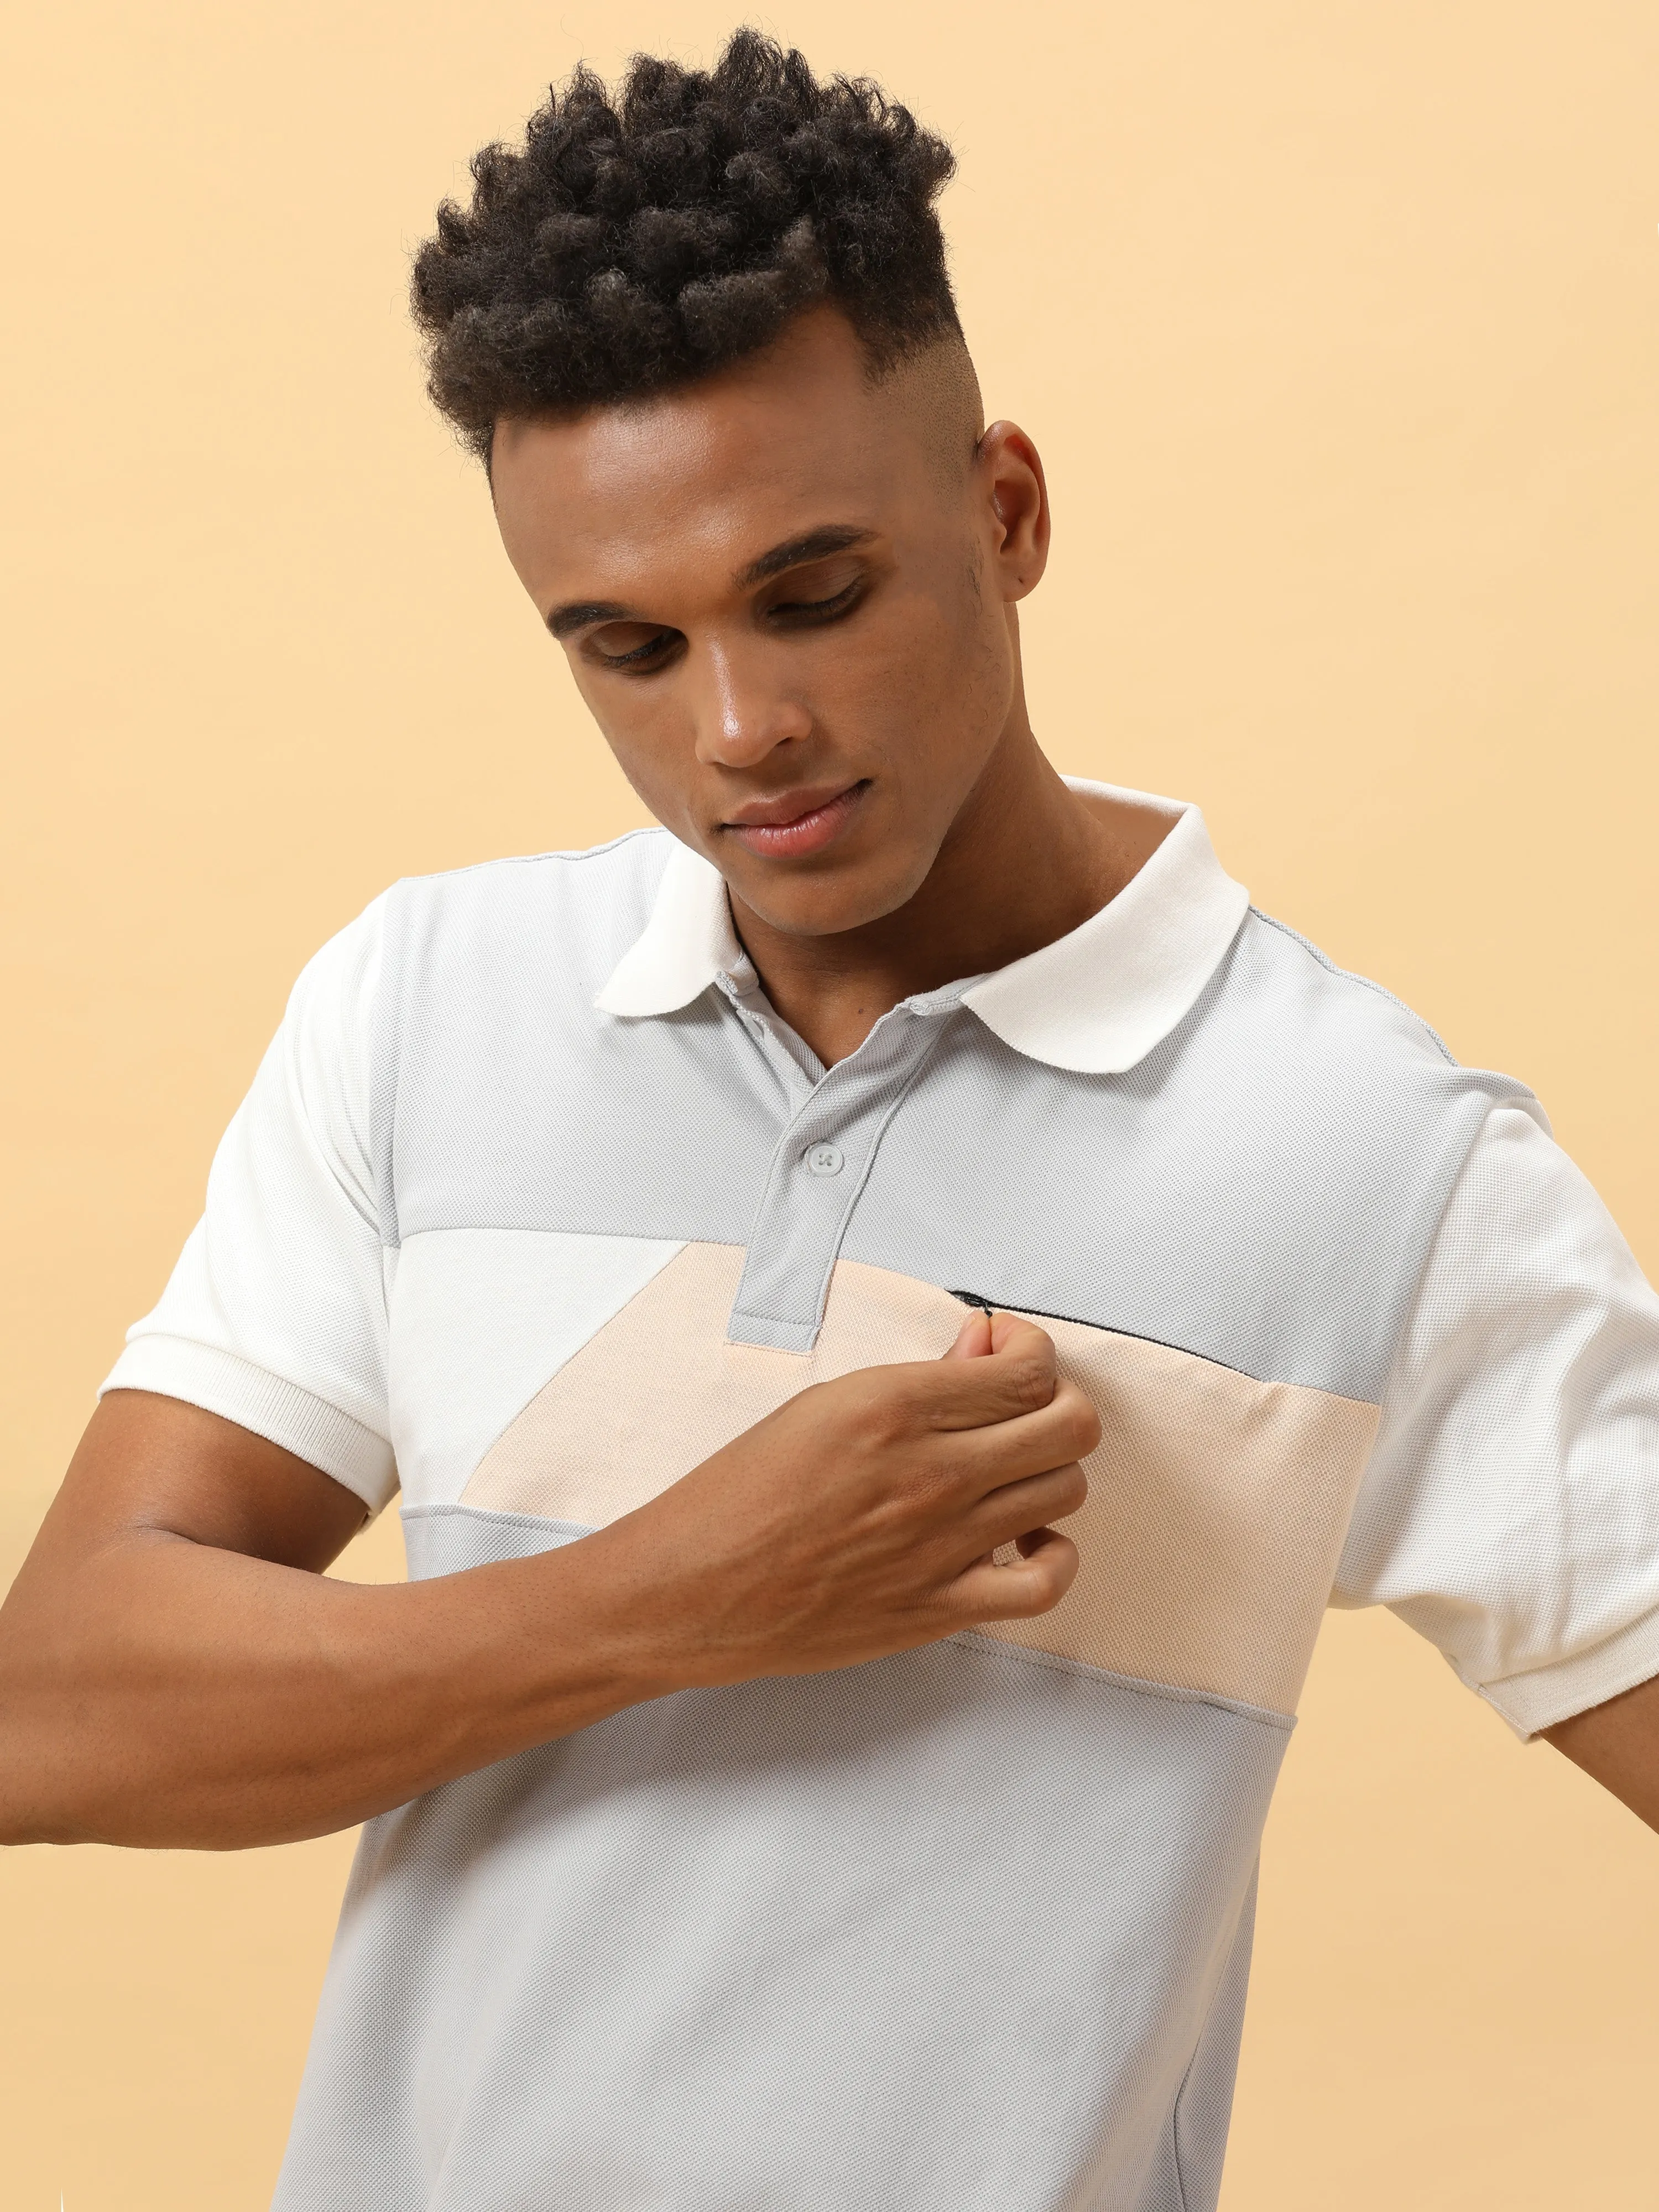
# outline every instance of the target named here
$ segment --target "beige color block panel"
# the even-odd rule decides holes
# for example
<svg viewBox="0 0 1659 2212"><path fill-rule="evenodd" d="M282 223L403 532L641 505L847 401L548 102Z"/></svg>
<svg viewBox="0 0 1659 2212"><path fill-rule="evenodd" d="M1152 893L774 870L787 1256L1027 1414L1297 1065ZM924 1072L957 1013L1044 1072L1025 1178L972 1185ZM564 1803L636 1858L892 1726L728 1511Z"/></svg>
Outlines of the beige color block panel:
<svg viewBox="0 0 1659 2212"><path fill-rule="evenodd" d="M1085 1507L1062 1524L1080 1548L1080 1572L1064 1601L1048 1615L988 1627L988 1634L1127 1674L1294 1711L1378 1419L1376 1407L1308 1388L1258 1380L1183 1351L1068 1322L1046 1321L1065 1372L1088 1394L1102 1419L1103 1443L1085 1463L1091 1489Z"/></svg>
<svg viewBox="0 0 1659 2212"><path fill-rule="evenodd" d="M1069 1322L1047 1322L1064 1370L1088 1393L1102 1416L1104 1440L1088 1462L1090 1500L1065 1524L1084 1560L1074 1588L1051 1613L988 1630L1005 1641L1131 1675L1291 1711L1301 1686L1377 1418L1375 1407L1297 1386L1261 1382L1187 1352ZM600 1527L642 1504L803 1389L867 1365L939 1357L953 1341L965 1310L944 1290L857 1262L837 1263L817 1346L809 1357L726 1341L725 1329L744 1259L737 1247L691 1245L678 1256L556 1375L484 1456L464 1494L468 1505Z"/></svg>
<svg viewBox="0 0 1659 2212"><path fill-rule="evenodd" d="M688 1245L555 1376L484 1455L463 1494L467 1505L540 1515L590 1527L605 1525L647 1502L734 1437L808 1387L866 1366L940 1356L950 1347L964 1318L964 1309L944 1291L899 1274L844 1261L836 1265L818 1342L810 1355L727 1342L725 1333L745 1255L740 1247Z"/></svg>

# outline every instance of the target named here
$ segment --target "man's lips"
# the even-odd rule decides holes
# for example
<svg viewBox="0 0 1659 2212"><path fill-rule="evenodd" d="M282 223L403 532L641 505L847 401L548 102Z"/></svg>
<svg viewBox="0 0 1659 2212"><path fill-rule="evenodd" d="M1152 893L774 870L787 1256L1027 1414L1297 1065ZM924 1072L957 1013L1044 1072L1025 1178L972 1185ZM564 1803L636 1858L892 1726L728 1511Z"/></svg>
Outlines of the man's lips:
<svg viewBox="0 0 1659 2212"><path fill-rule="evenodd" d="M866 779L848 787L802 790L771 801L751 801L720 826L754 853L769 857L793 858L816 852L830 843L839 833L870 787Z"/></svg>

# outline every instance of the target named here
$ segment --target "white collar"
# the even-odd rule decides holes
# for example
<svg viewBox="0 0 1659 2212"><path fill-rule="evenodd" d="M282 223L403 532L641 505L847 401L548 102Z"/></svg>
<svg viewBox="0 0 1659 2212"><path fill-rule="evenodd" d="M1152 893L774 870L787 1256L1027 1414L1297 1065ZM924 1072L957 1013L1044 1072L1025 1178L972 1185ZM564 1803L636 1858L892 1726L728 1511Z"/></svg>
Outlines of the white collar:
<svg viewBox="0 0 1659 2212"><path fill-rule="evenodd" d="M1069 934L971 984L961 1001L1003 1042L1030 1058L1081 1073L1118 1073L1133 1067L1167 1036L1193 1006L1236 936L1249 906L1249 893L1222 870L1197 807L1096 782L1066 779L1082 798L1151 810L1172 825L1141 869L1109 903ZM595 1003L604 1013L633 1018L661 1016L686 1006L719 979L748 969L720 875L712 864L675 840L647 927L617 965Z"/></svg>

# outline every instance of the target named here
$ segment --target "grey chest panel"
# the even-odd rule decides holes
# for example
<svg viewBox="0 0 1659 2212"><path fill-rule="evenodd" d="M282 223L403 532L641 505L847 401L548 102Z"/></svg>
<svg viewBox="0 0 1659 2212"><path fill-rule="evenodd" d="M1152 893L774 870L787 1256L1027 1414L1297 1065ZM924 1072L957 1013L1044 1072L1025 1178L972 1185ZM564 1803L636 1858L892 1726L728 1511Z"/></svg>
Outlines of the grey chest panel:
<svg viewBox="0 0 1659 2212"><path fill-rule="evenodd" d="M376 1134L388 1235L473 1225L730 1243L750 1255L731 1321L733 1340L805 1351L814 1340L834 1261L842 1255L1003 1304L1155 1339L1252 1374L1376 1400L1445 1197L1492 1102L1527 1097L1517 1085L1453 1067L1411 1016L1253 917L1192 1013L1149 1059L1123 1075L1078 1075L1012 1051L944 992L898 1008L817 1087L792 1097L734 1008L713 988L681 1012L647 1020L605 1017L592 1004L635 918L621 908L605 932L563 876L526 874L521 915L417 884L392 935Z"/></svg>
<svg viewBox="0 0 1659 2212"><path fill-rule="evenodd" d="M1203 2094L1217 2112L1185 2116L1194 2141L1224 2123L1237 2021L1224 1996L1285 1727L1221 1701L1175 1696L966 1638L836 1674L671 1697L447 1788L369 1826L352 1881L276 2207L287 2212L773 2212L795 2203L822 2212L1069 2212L1163 2204L1180 2091L1214 2017ZM441 1543L452 1565L505 1540L460 1519Z"/></svg>

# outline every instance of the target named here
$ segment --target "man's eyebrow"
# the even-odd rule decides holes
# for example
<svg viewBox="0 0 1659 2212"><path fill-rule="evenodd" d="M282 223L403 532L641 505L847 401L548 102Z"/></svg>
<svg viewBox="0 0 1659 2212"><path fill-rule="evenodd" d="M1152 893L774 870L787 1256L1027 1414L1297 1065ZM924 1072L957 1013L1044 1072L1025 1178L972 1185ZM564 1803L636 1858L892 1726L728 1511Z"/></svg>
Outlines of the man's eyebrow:
<svg viewBox="0 0 1659 2212"><path fill-rule="evenodd" d="M550 610L545 618L546 626L554 637L561 640L592 623L633 619L629 609L617 602L569 602Z"/></svg>
<svg viewBox="0 0 1659 2212"><path fill-rule="evenodd" d="M749 588L799 564L845 550L867 542L876 534L872 530L857 525L826 526L777 545L745 567L733 579L738 589Z"/></svg>
<svg viewBox="0 0 1659 2212"><path fill-rule="evenodd" d="M868 542L876 533L868 527L851 525L824 526L774 547L738 573L733 580L737 589L746 589L805 562L825 557ZM619 602L605 601L563 603L550 611L545 618L546 626L554 637L561 640L584 628L596 623L637 619L632 611Z"/></svg>

